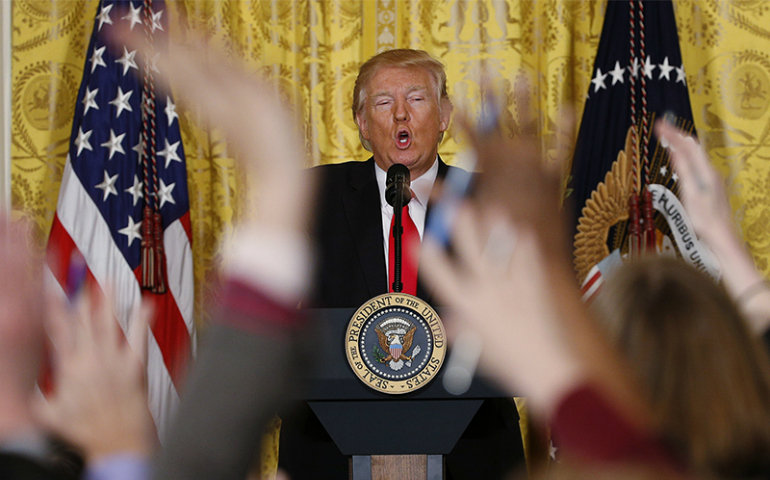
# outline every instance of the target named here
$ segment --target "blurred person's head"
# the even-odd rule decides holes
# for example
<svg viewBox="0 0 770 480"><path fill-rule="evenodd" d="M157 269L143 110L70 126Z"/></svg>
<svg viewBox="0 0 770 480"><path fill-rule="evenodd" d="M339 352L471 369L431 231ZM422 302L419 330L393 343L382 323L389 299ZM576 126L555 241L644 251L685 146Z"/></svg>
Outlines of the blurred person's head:
<svg viewBox="0 0 770 480"><path fill-rule="evenodd" d="M446 76L443 64L422 50L398 49L383 52L371 58L361 66L354 88L352 104L352 113L359 130L359 136L364 147L373 153L376 164L385 171L394 164L402 164L408 167L413 179L423 174L432 166L437 154L438 147L449 124L452 110L452 105L448 97L446 85Z"/></svg>
<svg viewBox="0 0 770 480"><path fill-rule="evenodd" d="M627 358L649 396L649 403L664 434L681 448L692 468L699 473L727 478L750 477L770 472L770 361L766 352L749 330L744 320L724 290L707 277L676 259L651 257L631 262L618 269L607 281L596 305L613 342Z"/></svg>

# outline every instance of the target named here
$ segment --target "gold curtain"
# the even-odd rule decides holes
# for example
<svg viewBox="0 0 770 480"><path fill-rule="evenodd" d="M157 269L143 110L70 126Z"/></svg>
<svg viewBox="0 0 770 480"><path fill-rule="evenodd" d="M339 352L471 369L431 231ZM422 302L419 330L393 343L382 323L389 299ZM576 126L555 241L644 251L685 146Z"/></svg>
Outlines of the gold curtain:
<svg viewBox="0 0 770 480"><path fill-rule="evenodd" d="M515 133L520 109L512 95L513 83L521 79L534 97L531 106L544 132L543 143L549 143L559 106L571 103L579 117L590 81L606 1L540 0L422 0L243 0L182 0L170 3L173 35L184 38L190 28L202 33L231 57L245 60L253 72L271 79L276 89L292 106L305 131L306 144L312 165L368 158L360 144L350 110L352 87L359 64L379 50L397 47L423 48L446 63L451 97L456 105L476 113L481 95L480 77L487 72L490 87L507 95L506 126ZM770 4L762 0L682 0L674 2L685 68L698 132L713 160L726 177L737 219L757 263L766 274L770 271L770 98ZM30 218L37 227L36 241L43 247L53 217L86 50L98 2L94 0L65 1L19 0L13 2L13 50L12 201L15 215ZM196 323L205 324L204 304L212 296L218 244L228 235L242 208L243 189L232 158L217 131L198 121L191 112L180 106L180 122L188 166L196 294ZM452 127L439 151L451 164L459 147ZM266 448L265 471L275 468L274 443Z"/></svg>
<svg viewBox="0 0 770 480"><path fill-rule="evenodd" d="M726 178L737 225L739 225L756 263L766 276L770 273L770 140L770 31L770 3L760 0L726 2L715 0L702 1L684 0L675 3L680 40L695 122L699 135L713 162Z"/></svg>

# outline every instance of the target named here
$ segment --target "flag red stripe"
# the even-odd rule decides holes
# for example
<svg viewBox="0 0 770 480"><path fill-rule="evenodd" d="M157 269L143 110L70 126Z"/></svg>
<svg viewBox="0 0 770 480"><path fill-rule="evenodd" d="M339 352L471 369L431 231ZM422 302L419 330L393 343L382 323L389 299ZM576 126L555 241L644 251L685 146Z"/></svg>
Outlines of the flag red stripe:
<svg viewBox="0 0 770 480"><path fill-rule="evenodd" d="M72 253L76 248L74 242L62 225L57 214L55 213L47 247L47 262L50 269L56 279L63 288L66 286L67 273L69 268L69 264L72 257Z"/></svg>
<svg viewBox="0 0 770 480"><path fill-rule="evenodd" d="M154 316L152 330L161 351L167 369L177 389L182 385L187 367L191 361L191 345L190 336L184 320L170 291L160 295L143 291L143 301L151 303L154 310ZM134 271L138 282L141 277L141 266Z"/></svg>
<svg viewBox="0 0 770 480"><path fill-rule="evenodd" d="M178 219L187 235L187 238L190 245L192 245L192 236L190 216L189 212L186 212Z"/></svg>
<svg viewBox="0 0 770 480"><path fill-rule="evenodd" d="M178 390L182 383L186 369L190 362L190 336L188 330L171 292L161 295L143 295L143 298L153 301L155 309L153 332L161 352L164 363L174 385ZM73 252L78 250L73 239L61 222L57 214L55 214L49 241L47 254L50 270L66 293L67 276ZM89 285L99 287L99 283L93 275L89 266L86 279ZM79 184L79 180L75 177L70 177L73 186ZM135 270L134 276L138 275Z"/></svg>
<svg viewBox="0 0 770 480"><path fill-rule="evenodd" d="M581 288L581 292L584 293L588 291L594 284L597 281L601 278L601 273L602 272L598 271L593 275L585 282Z"/></svg>

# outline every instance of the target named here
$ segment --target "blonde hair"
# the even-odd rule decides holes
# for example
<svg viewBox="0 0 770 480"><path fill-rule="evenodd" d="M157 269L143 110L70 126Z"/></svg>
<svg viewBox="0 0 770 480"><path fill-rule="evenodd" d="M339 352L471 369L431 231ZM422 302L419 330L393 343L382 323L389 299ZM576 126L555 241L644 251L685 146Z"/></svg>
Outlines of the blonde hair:
<svg viewBox="0 0 770 480"><path fill-rule="evenodd" d="M415 67L423 68L429 73L433 80L434 91L437 95L437 101L440 109L443 101L449 102L446 84L446 75L444 65L423 50L407 49L393 49L378 54L370 58L360 67L358 76L355 82L352 101L352 116L358 126L357 116L363 108L367 94L366 87L371 79L383 68L392 67L406 68ZM368 151L372 150L369 141L363 138L359 127L359 137L362 144ZM439 144L443 138L443 132L440 133Z"/></svg>
<svg viewBox="0 0 770 480"><path fill-rule="evenodd" d="M692 468L698 473L732 478L770 472L770 361L764 348L753 335L725 291L709 278L678 260L654 257L632 262L622 267L608 280L596 306L612 340L627 358L647 391L649 403L664 433L681 446Z"/></svg>

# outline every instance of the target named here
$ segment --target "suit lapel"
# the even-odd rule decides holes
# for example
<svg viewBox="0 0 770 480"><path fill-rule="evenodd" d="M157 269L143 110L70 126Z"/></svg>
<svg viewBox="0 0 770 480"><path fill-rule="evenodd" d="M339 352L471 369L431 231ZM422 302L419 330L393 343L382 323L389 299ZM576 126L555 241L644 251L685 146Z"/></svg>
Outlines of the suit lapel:
<svg viewBox="0 0 770 480"><path fill-rule="evenodd" d="M348 226L364 276L371 297L387 292L387 273L385 269L381 209L380 204L379 191L374 171L374 160L371 158L351 174L350 189L343 195L343 202Z"/></svg>

